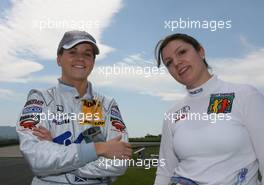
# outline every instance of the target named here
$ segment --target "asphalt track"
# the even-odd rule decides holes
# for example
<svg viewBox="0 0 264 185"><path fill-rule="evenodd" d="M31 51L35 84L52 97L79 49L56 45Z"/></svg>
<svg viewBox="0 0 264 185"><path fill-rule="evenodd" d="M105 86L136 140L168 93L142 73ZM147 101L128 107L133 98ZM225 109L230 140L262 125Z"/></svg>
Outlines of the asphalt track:
<svg viewBox="0 0 264 185"><path fill-rule="evenodd" d="M20 146L16 145L14 146L0 147L0 185L30 185L33 177L32 173L28 165L22 156L19 150L19 147ZM155 146L159 145L159 143L153 142L154 143L148 142L134 142L136 143L131 143L133 148L135 149L140 147Z"/></svg>
<svg viewBox="0 0 264 185"><path fill-rule="evenodd" d="M0 185L30 185L33 177L29 167L19 151L19 147L16 145L17 146L0 147Z"/></svg>
<svg viewBox="0 0 264 185"><path fill-rule="evenodd" d="M0 157L0 184L3 185L30 185L32 180L33 176L31 172L24 159L25 158L19 157Z"/></svg>

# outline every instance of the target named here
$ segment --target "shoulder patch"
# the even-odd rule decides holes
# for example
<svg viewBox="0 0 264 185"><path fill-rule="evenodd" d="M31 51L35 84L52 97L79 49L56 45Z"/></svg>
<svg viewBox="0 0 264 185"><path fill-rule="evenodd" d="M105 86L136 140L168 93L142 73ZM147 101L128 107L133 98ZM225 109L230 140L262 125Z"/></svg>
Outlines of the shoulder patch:
<svg viewBox="0 0 264 185"><path fill-rule="evenodd" d="M37 105L42 106L44 102L40 100L36 99L30 99L32 100L29 100L25 103L24 107L26 107L30 105Z"/></svg>

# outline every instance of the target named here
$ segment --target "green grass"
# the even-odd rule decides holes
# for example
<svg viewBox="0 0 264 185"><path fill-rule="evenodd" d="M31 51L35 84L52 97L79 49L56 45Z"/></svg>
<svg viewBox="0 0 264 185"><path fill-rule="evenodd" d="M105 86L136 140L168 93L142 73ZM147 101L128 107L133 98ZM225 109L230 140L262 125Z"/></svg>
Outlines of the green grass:
<svg viewBox="0 0 264 185"><path fill-rule="evenodd" d="M145 169L144 167L128 167L128 169L124 175L119 177L112 185L153 185L154 183L155 178L156 174L156 168ZM159 147L157 146L152 146L150 147L146 147L145 152L144 150L145 159L150 159L150 154L158 154L159 152ZM135 154L134 153L132 158L136 161L137 161L137 155Z"/></svg>
<svg viewBox="0 0 264 185"><path fill-rule="evenodd" d="M154 183L155 178L156 174L156 168L152 168L148 169L141 168L129 167L127 171L124 175L119 177L112 185L153 185Z"/></svg>

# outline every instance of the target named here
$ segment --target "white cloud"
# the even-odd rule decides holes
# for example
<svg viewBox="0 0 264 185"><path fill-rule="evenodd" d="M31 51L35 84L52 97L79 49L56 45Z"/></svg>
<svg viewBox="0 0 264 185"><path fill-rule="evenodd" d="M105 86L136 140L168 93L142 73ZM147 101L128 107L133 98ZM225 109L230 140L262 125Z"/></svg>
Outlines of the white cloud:
<svg viewBox="0 0 264 185"><path fill-rule="evenodd" d="M240 35L239 38L241 44L243 48L247 50L248 51L253 51L257 49L257 47L252 44L248 41L247 37L243 36L245 35Z"/></svg>
<svg viewBox="0 0 264 185"><path fill-rule="evenodd" d="M215 59L211 59L212 63L212 65L211 63L213 69L219 77L220 78L224 80L239 83L243 83L250 84L257 87L258 88L264 88L264 49L260 49L250 53L244 57L242 58L229 58Z"/></svg>
<svg viewBox="0 0 264 185"><path fill-rule="evenodd" d="M7 60L0 62L1 67L0 70L0 81L9 82L18 82L23 83L27 82L27 80L26 76L31 73L39 71L43 69L43 66L40 64L32 61L20 59L10 56L11 57L7 57ZM0 57L1 59L1 55Z"/></svg>
<svg viewBox="0 0 264 185"><path fill-rule="evenodd" d="M57 75L46 75L42 76L34 76L34 77L32 76L28 77L27 80L28 82L41 83L53 85L56 85L57 83L57 79L61 76Z"/></svg>
<svg viewBox="0 0 264 185"><path fill-rule="evenodd" d="M8 89L2 89L4 88L0 89L0 99L3 100L18 102L20 100L22 99L20 98L24 98L24 94L16 92L12 90Z"/></svg>
<svg viewBox="0 0 264 185"><path fill-rule="evenodd" d="M183 93L176 92L178 91L164 92L167 90L169 91L169 89L164 89L163 91L158 91L160 92L156 91L153 92L149 91L140 93L143 94L148 95L161 98L161 100L166 101L175 101L183 99L185 96L186 95L182 92Z"/></svg>
<svg viewBox="0 0 264 185"><path fill-rule="evenodd" d="M14 92L8 89L0 89L0 97L1 99L5 99L9 97L14 94Z"/></svg>
<svg viewBox="0 0 264 185"><path fill-rule="evenodd" d="M43 69L43 65L39 64L37 61L41 59L55 59L57 46L64 32L73 29L78 29L85 30L92 34L98 41L101 53L98 59L105 57L107 54L115 49L101 43L101 35L103 31L111 22L113 15L119 11L122 6L121 0L114 0L110 1L100 0L45 0L45 2L42 0L13 0L11 9L5 12L5 17L0 22L0 40L5 45L1 45L0 56L0 63L1 67L0 72L0 81L13 82L26 82L31 73L39 71Z"/></svg>

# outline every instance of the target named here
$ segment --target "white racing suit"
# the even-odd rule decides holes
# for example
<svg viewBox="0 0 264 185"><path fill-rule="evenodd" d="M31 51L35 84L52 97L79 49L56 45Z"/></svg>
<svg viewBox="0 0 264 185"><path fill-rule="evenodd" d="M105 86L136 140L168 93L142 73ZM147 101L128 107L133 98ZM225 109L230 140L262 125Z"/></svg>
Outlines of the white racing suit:
<svg viewBox="0 0 264 185"><path fill-rule="evenodd" d="M154 185L174 185L178 184L185 185L260 185L264 185L264 134L263 136L264 124L263 118L264 112L264 97L258 90L251 86L226 82L219 79L214 75L206 82L200 86L194 89L188 89L188 94L184 99L177 102L177 104L164 114L164 120L160 150L160 160L165 160L165 165L159 165ZM259 175L262 175L262 182L259 181Z"/></svg>
<svg viewBox="0 0 264 185"><path fill-rule="evenodd" d="M35 176L32 182L33 185L52 184L93 184L104 185L109 184L118 176L123 175L127 168L125 164L118 163L118 165L114 164L114 160L107 159L103 157L98 157L96 154L94 143L100 141L107 141L121 134L124 141L128 141L128 135L119 110L117 105L114 99L103 96L93 91L91 83L89 82L86 94L81 98L75 88L60 81L57 86L44 91L30 90L27 101L23 109L17 124L17 131L20 141L20 149L23 155L29 164ZM40 140L32 134L32 128L42 126L46 128L51 132L53 141Z"/></svg>

